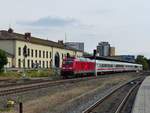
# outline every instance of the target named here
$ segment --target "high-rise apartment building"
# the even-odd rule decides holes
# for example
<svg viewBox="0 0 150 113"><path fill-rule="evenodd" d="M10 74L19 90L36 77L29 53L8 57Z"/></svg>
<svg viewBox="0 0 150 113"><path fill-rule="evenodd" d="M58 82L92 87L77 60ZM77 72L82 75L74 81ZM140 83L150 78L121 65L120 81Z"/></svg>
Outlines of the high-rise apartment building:
<svg viewBox="0 0 150 113"><path fill-rule="evenodd" d="M110 56L115 56L115 47L110 47Z"/></svg>
<svg viewBox="0 0 150 113"><path fill-rule="evenodd" d="M110 44L107 42L100 42L97 47L97 52L99 55L100 56L110 56Z"/></svg>

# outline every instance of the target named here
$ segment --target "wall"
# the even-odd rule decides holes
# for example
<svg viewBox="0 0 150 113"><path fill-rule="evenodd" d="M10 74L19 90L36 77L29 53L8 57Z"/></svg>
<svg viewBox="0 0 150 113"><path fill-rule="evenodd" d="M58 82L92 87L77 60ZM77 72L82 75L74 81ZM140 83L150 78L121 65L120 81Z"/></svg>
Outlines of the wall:
<svg viewBox="0 0 150 113"><path fill-rule="evenodd" d="M3 66L7 68L12 68L13 60L11 57L7 57L8 62L7 65Z"/></svg>
<svg viewBox="0 0 150 113"><path fill-rule="evenodd" d="M60 64L59 62L59 67L61 67L62 62L63 58L67 55L68 52L70 55L71 56L82 56L83 53L81 52L77 52L70 50L63 49L54 47L47 46L36 44L31 43L27 42L20 41L16 41L16 49L15 47L16 54L15 52L16 60L16 67L19 67L19 61L17 60L21 59L21 67L23 67L23 62L24 58L23 53L23 48L26 44L27 46L30 50L30 56L27 57L25 61L25 67L28 68L28 59L30 62L30 67L29 65L30 69L32 67L31 63L32 59L34 64L36 60L38 64L40 60L41 61L41 68L43 68L43 64L42 63L45 62L45 66L47 69L47 61L48 63L48 68L52 67L50 66L55 67L55 56L57 52L59 54ZM19 56L18 51L19 53L18 48L20 47L21 49L21 56ZM31 51L33 48L34 53L33 55L34 57L31 57ZM41 58L39 58L39 50L41 50ZM35 51L36 49L37 51L37 57L35 57ZM43 51L45 51L45 58L43 58ZM46 56L46 52L48 52L48 59ZM51 52L51 56L50 58L50 54ZM50 64L51 61L51 66Z"/></svg>
<svg viewBox="0 0 150 113"><path fill-rule="evenodd" d="M15 41L13 40L0 40L0 49L1 49L13 55L15 54Z"/></svg>

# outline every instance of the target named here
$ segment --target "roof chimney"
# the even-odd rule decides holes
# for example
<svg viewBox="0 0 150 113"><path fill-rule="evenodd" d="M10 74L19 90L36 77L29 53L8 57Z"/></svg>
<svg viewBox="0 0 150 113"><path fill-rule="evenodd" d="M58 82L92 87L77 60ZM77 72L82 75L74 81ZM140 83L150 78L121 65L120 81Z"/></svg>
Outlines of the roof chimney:
<svg viewBox="0 0 150 113"><path fill-rule="evenodd" d="M11 28L9 28L8 31L8 33L13 33L13 29Z"/></svg>
<svg viewBox="0 0 150 113"><path fill-rule="evenodd" d="M25 39L29 41L31 38L31 33L27 32L25 34Z"/></svg>
<svg viewBox="0 0 150 113"><path fill-rule="evenodd" d="M58 40L58 44L59 44L63 45L63 43L64 45L63 40Z"/></svg>

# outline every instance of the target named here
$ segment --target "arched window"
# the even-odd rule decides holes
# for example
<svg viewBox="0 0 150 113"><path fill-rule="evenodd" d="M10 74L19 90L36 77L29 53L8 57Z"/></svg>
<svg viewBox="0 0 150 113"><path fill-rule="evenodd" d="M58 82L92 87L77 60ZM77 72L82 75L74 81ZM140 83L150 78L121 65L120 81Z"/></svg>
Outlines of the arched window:
<svg viewBox="0 0 150 113"><path fill-rule="evenodd" d="M60 65L60 57L58 52L56 52L55 57L55 67L59 67Z"/></svg>
<svg viewBox="0 0 150 113"><path fill-rule="evenodd" d="M69 55L71 54L67 53L67 58L71 56Z"/></svg>

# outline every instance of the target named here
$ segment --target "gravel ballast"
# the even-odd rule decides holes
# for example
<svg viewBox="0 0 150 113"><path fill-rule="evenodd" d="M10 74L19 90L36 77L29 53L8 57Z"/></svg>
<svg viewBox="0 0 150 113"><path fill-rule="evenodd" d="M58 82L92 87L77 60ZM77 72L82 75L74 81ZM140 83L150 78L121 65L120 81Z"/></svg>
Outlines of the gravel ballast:
<svg viewBox="0 0 150 113"><path fill-rule="evenodd" d="M121 73L117 74L114 74L114 76L109 76L105 78L91 79L85 81L81 81L76 83L68 84L64 84L41 89L33 91L29 91L27 92L9 96L1 98L1 102L7 99L11 99L17 101L18 97L19 99L20 97L23 102L24 109L24 113L79 113L82 111L97 100L98 99L102 97L112 90L113 88L118 86L136 77L137 77L137 73ZM8 112L2 112L5 113L18 113L18 105L16 105L15 108Z"/></svg>

